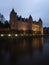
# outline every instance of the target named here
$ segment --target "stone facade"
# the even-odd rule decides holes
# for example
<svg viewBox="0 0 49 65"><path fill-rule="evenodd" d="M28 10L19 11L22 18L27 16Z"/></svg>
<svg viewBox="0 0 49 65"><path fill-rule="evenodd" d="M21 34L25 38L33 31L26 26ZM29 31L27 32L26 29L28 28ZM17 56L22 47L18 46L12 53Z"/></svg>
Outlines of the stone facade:
<svg viewBox="0 0 49 65"><path fill-rule="evenodd" d="M40 18L38 22L34 21L33 20L30 14L29 18L22 18L20 15L19 18L17 14L14 10L13 8L10 14L10 29L13 30L23 30L24 31L31 30L35 33L32 34L34 34L38 33L39 35L39 33L43 35L43 23L41 19Z"/></svg>

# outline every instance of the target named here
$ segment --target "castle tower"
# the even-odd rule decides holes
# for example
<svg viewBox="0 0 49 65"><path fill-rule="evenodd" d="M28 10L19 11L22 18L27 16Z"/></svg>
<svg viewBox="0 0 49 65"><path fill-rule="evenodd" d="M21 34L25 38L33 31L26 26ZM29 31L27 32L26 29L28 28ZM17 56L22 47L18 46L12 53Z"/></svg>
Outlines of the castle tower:
<svg viewBox="0 0 49 65"><path fill-rule="evenodd" d="M14 10L13 8L10 14L10 26L11 30L15 30L16 19L16 15L17 15Z"/></svg>
<svg viewBox="0 0 49 65"><path fill-rule="evenodd" d="M41 34L43 35L43 23L41 18L39 18L39 22Z"/></svg>
<svg viewBox="0 0 49 65"><path fill-rule="evenodd" d="M31 14L29 17L29 30L32 30L32 24L33 20Z"/></svg>

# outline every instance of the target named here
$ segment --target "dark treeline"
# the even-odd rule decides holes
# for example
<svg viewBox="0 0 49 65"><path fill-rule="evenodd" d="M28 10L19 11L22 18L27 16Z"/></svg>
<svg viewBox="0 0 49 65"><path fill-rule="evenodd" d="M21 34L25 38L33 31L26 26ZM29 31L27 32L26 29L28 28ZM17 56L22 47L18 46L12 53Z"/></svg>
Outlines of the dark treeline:
<svg viewBox="0 0 49 65"><path fill-rule="evenodd" d="M9 23L6 19L5 21L5 17L0 13L0 28L8 28L9 27Z"/></svg>
<svg viewBox="0 0 49 65"><path fill-rule="evenodd" d="M10 25L8 21L7 20L3 23L4 22L0 21L0 28L9 28Z"/></svg>
<svg viewBox="0 0 49 65"><path fill-rule="evenodd" d="M43 33L47 35L49 35L49 27L44 27L43 29Z"/></svg>

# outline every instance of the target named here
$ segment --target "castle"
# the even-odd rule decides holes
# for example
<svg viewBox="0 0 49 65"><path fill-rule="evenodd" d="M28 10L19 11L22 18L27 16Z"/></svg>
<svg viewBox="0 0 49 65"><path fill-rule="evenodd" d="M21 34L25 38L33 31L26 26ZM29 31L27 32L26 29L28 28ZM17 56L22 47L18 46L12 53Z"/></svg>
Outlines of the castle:
<svg viewBox="0 0 49 65"><path fill-rule="evenodd" d="M22 17L17 15L17 14L14 10L13 8L12 11L10 13L10 29L13 30L23 31L23 33L24 35L29 33L34 35L35 34L39 34L43 35L43 23L41 19L41 17L38 21L37 23L37 21L33 21L32 16L30 14L29 18L22 18Z"/></svg>

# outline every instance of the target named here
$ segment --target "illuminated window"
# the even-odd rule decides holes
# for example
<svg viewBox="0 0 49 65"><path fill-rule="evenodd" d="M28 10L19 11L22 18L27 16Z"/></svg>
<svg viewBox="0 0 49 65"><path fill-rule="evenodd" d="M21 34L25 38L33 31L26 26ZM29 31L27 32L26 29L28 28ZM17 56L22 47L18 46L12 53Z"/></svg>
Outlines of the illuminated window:
<svg viewBox="0 0 49 65"><path fill-rule="evenodd" d="M1 34L1 38L2 37L5 35Z"/></svg>

